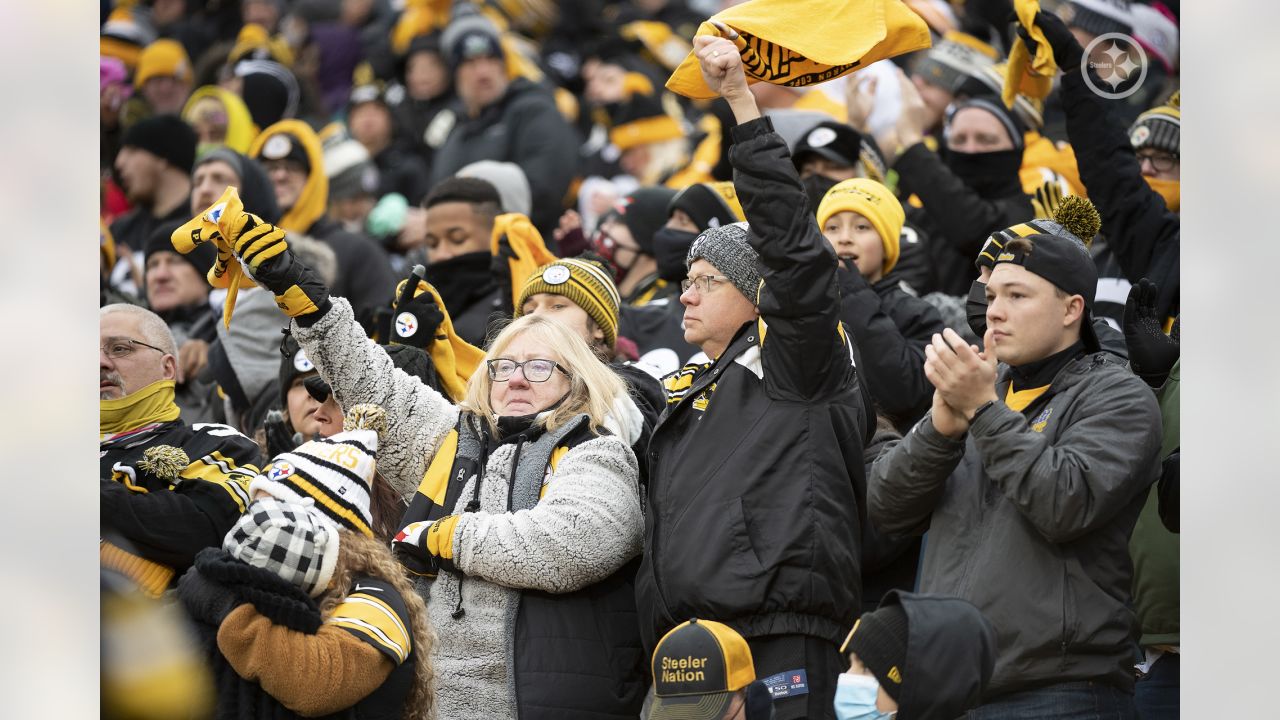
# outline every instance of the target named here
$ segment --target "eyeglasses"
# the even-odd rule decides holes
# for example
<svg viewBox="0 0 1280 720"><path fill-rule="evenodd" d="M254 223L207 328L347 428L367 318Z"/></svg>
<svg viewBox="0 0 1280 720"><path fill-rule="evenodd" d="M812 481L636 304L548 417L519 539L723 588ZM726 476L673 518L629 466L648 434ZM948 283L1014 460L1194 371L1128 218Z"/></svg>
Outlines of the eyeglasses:
<svg viewBox="0 0 1280 720"><path fill-rule="evenodd" d="M497 382L506 382L512 377L517 369L521 367L525 379L530 382L546 382L555 370L559 370L567 376L571 376L569 372L553 360L545 359L532 359L521 362L503 358L486 361L490 380Z"/></svg>
<svg viewBox="0 0 1280 720"><path fill-rule="evenodd" d="M163 354L167 354L165 350L140 341L127 338L111 338L100 347L101 351L109 357L113 359L118 359L126 357L136 351L136 346L143 346L157 351Z"/></svg>
<svg viewBox="0 0 1280 720"><path fill-rule="evenodd" d="M1152 152L1150 153L1139 153L1137 156L1140 166L1144 160L1150 162L1154 170L1158 172L1167 172L1172 170L1179 162L1179 155L1160 152Z"/></svg>
<svg viewBox="0 0 1280 720"><path fill-rule="evenodd" d="M690 289L691 286L696 286L698 290L699 294L708 294L722 283L731 280L725 276L713 275L706 274L692 278L687 278L681 281L680 285L682 294Z"/></svg>

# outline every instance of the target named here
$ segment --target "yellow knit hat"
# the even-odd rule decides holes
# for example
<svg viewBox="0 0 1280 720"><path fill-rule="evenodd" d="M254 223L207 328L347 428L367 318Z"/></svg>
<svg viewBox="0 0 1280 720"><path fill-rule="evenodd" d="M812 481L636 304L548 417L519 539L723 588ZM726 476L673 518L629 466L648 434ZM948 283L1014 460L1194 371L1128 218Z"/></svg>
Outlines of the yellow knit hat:
<svg viewBox="0 0 1280 720"><path fill-rule="evenodd" d="M525 303L531 296L540 293L561 295L572 301L585 311L603 331L605 344L612 349L616 344L620 298L616 286L605 270L597 263L576 258L559 259L538 268L525 284L514 307L514 317L520 317Z"/></svg>
<svg viewBox="0 0 1280 720"><path fill-rule="evenodd" d="M141 88L147 80L153 77L174 76L190 84L193 80L193 73L190 60L184 48L179 42L169 39L161 39L150 44L140 53L134 83L135 88Z"/></svg>
<svg viewBox="0 0 1280 720"><path fill-rule="evenodd" d="M828 219L839 212L850 211L860 214L869 221L881 237L884 249L883 273L888 274L898 262L900 250L899 240L905 219L905 213L900 202L887 187L878 182L863 178L855 178L840 182L829 190L823 198L817 210L817 217L819 228L823 227Z"/></svg>

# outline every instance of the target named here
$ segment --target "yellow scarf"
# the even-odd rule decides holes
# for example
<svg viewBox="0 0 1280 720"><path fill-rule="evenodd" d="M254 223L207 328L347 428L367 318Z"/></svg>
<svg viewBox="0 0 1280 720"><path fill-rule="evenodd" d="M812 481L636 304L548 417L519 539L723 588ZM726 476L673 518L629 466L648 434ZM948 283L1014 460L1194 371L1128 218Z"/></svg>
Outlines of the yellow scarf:
<svg viewBox="0 0 1280 720"><path fill-rule="evenodd" d="M100 436L113 435L154 423L172 421L178 419L180 411L175 402L175 382L171 380L161 380L152 383L137 391L119 399L109 400L100 400Z"/></svg>
<svg viewBox="0 0 1280 720"><path fill-rule="evenodd" d="M444 318L428 351L446 395L454 402L461 402L465 396L467 385L472 375L484 359L485 351L470 344L458 336L453 326L449 312L437 290L425 281L419 281L414 298L427 291L433 297L437 306L444 313ZM403 290L403 284L408 281L403 279L396 289L394 297L399 298Z"/></svg>
<svg viewBox="0 0 1280 720"><path fill-rule="evenodd" d="M490 251L495 256L500 255L500 242L504 237L514 255L508 258L511 280L511 296L514 302L529 279L539 267L559 259L548 250L541 235L526 216L518 213L506 213L498 216L495 220L491 241ZM505 308L509 313L514 308Z"/></svg>
<svg viewBox="0 0 1280 720"><path fill-rule="evenodd" d="M1049 94L1057 67L1052 54L1052 50L1042 30L1035 23L1035 17L1040 8L1039 0L1015 0L1014 7L1020 24L1027 29L1036 46L1034 56L1021 36L1016 38L1010 51L1002 93L1002 99L1007 108L1012 109L1017 95L1022 95L1041 100Z"/></svg>
<svg viewBox="0 0 1280 720"><path fill-rule="evenodd" d="M899 0L750 0L722 11L700 25L695 35L720 35L711 20L719 21L741 34L736 41L742 56L748 83L762 82L793 87L805 87L840 77L877 61L928 47L931 43L927 23ZM691 51L666 82L667 89L693 99L711 99L717 97L703 81L698 60ZM825 18L821 32L815 32L811 18Z"/></svg>
<svg viewBox="0 0 1280 720"><path fill-rule="evenodd" d="M1147 177L1144 178L1150 187L1163 198L1170 211L1176 213L1180 212L1180 180L1169 180Z"/></svg>
<svg viewBox="0 0 1280 720"><path fill-rule="evenodd" d="M261 161L261 152L267 141L276 134L288 134L290 141L301 143L307 156L310 167L309 175L297 201L276 224L287 231L305 233L326 213L329 190L328 179L324 169L324 162L320 139L308 124L299 120L287 119L276 123L263 130L255 139L249 150L250 156Z"/></svg>

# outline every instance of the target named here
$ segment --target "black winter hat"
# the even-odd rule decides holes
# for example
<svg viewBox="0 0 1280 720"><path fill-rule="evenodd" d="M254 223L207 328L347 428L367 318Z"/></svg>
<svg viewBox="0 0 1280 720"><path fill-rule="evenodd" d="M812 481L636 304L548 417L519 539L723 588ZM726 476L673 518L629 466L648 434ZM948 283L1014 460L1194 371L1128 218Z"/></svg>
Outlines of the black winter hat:
<svg viewBox="0 0 1280 720"><path fill-rule="evenodd" d="M657 186L638 189L618 202L615 209L644 254L654 256L654 235L666 222L668 218L667 208L678 192L669 188Z"/></svg>
<svg viewBox="0 0 1280 720"><path fill-rule="evenodd" d="M166 251L178 254L182 259L191 264L201 278L205 278L209 269L215 263L217 251L212 243L204 243L195 247L190 253L184 254L178 253L172 244L171 238L172 234L183 223L177 222L163 224L155 229L146 239L144 245L144 263L154 253L160 251Z"/></svg>
<svg viewBox="0 0 1280 720"><path fill-rule="evenodd" d="M280 349L282 357L279 375L280 408L287 408L288 401L287 396L293 382L297 377L316 371L314 366L292 334L286 331L282 331L283 335L280 345Z"/></svg>
<svg viewBox="0 0 1280 720"><path fill-rule="evenodd" d="M907 657L908 633L908 622L906 613L900 605L880 606L875 612L864 614L858 621L841 650L842 654L853 653L876 678L880 686L897 702L900 698Z"/></svg>
<svg viewBox="0 0 1280 720"><path fill-rule="evenodd" d="M843 166L852 167L857 165L861 149L862 137L858 131L849 125L833 121L824 121L805 132L797 144L792 154L792 160L798 171L808 155L816 155Z"/></svg>
<svg viewBox="0 0 1280 720"><path fill-rule="evenodd" d="M198 142L198 138L194 130L177 115L166 114L155 116L138 121L129 128L124 135L121 143L122 147L134 147L152 153L188 175L192 170Z"/></svg>

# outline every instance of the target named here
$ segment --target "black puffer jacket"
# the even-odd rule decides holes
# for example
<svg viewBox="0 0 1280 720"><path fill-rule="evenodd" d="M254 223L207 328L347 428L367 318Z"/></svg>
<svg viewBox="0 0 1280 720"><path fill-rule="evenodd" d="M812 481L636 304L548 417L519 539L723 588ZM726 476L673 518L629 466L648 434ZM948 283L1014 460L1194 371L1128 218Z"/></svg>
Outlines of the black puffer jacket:
<svg viewBox="0 0 1280 720"><path fill-rule="evenodd" d="M860 376L851 361L851 345L839 335L836 259L810 213L786 145L766 117L734 127L731 159L735 168L734 182L751 228L748 241L759 253L763 285L759 306L763 323L745 323L715 363L695 374L682 398L668 407L650 443L650 480L644 554L637 580L637 606L648 651L666 631L690 617L715 618L749 638L771 635L808 635L839 644L859 611L859 547L864 489L863 443L869 438L872 423Z"/></svg>

